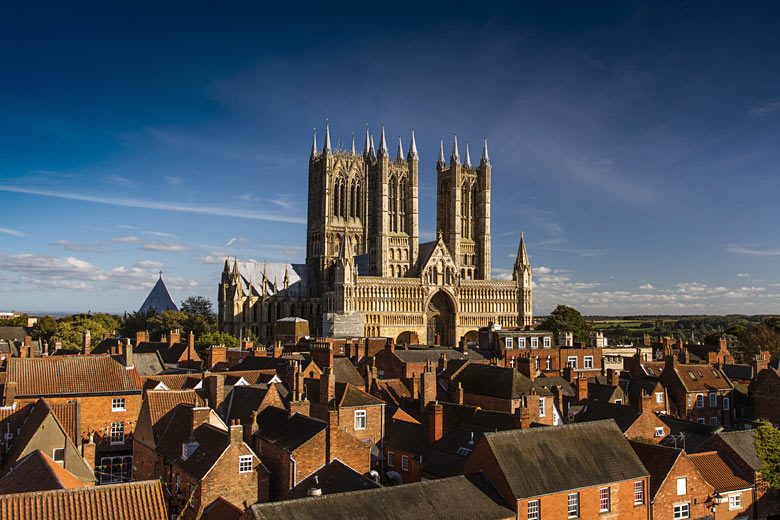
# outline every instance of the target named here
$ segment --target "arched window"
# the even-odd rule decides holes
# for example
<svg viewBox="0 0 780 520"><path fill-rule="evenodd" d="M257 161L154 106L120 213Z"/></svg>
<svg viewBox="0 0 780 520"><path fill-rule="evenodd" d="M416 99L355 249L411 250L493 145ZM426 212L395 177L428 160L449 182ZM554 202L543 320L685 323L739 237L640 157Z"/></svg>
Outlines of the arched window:
<svg viewBox="0 0 780 520"><path fill-rule="evenodd" d="M399 231L404 232L406 228L405 222L406 212L406 197L405 199L406 191L406 181L407 180L403 179L400 184L399 195L399 203L398 207L399 215Z"/></svg>
<svg viewBox="0 0 780 520"><path fill-rule="evenodd" d="M333 203L333 210L332 214L337 217L340 213L340 196L341 192L340 188L339 179L338 178L334 180L333 193L332 191Z"/></svg>
<svg viewBox="0 0 780 520"><path fill-rule="evenodd" d="M341 206L342 212L341 210L341 215L346 218L348 215L347 192L346 182L342 181L341 184Z"/></svg>
<svg viewBox="0 0 780 520"><path fill-rule="evenodd" d="M350 187L350 212L349 214L352 218L356 216L356 188L353 180Z"/></svg>
<svg viewBox="0 0 780 520"><path fill-rule="evenodd" d="M356 215L355 215L358 219L362 218L362 191L360 183L358 181L356 188Z"/></svg>
<svg viewBox="0 0 780 520"><path fill-rule="evenodd" d="M476 216L477 194L477 190L476 186L473 186L471 191L470 204L470 237L476 237Z"/></svg>

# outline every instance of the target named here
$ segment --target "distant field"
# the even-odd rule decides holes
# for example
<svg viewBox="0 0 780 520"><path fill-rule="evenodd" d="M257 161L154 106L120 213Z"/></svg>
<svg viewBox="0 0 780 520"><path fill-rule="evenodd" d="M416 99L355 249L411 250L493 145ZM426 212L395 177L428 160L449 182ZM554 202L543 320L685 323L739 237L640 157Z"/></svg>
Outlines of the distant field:
<svg viewBox="0 0 780 520"><path fill-rule="evenodd" d="M609 328L616 326L632 329L642 329L642 325L644 324L647 330L655 329L656 320L633 320L611 319L609 320L595 320L587 322L595 329L600 329ZM673 322L677 320L662 320L666 322Z"/></svg>

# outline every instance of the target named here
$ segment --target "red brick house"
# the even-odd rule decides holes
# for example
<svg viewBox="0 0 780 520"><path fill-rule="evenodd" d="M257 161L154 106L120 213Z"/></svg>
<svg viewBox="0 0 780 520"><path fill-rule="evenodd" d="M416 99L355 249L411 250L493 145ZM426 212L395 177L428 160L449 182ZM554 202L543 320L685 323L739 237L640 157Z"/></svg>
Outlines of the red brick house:
<svg viewBox="0 0 780 520"><path fill-rule="evenodd" d="M754 487L736 465L722 454L713 451L692 454L688 455L690 460L704 479L715 489L716 506L714 510L715 520L747 519L755 516L754 497Z"/></svg>
<svg viewBox="0 0 780 520"><path fill-rule="evenodd" d="M709 424L715 426L719 425L728 426L732 425L733 401L733 385L725 374L719 367L707 364L683 364L678 362L676 355L667 355L665 359L665 367L659 380L667 390L670 404L670 413L684 419Z"/></svg>
<svg viewBox="0 0 780 520"><path fill-rule="evenodd" d="M613 419L627 439L641 439L658 443L670 433L668 427L658 416L648 411L638 411L631 407L601 401L587 400L584 404L581 412L575 416L574 422L586 422Z"/></svg>
<svg viewBox="0 0 780 520"><path fill-rule="evenodd" d="M649 503L650 509L650 518L654 520L701 518L711 517L713 511L714 501L713 497L715 490L699 473L686 454L684 450L663 446L637 442L631 442L632 448L650 473Z"/></svg>
<svg viewBox="0 0 780 520"><path fill-rule="evenodd" d="M780 371L772 368L767 368L758 372L749 386L749 398L753 409L754 417L767 420L775 424L780 424Z"/></svg>
<svg viewBox="0 0 780 520"><path fill-rule="evenodd" d="M422 374L429 364L438 365L440 359L451 360L468 360L479 363L487 363L487 360L474 350L466 348L455 349L451 348L399 348L388 341L384 349L375 354L375 363L379 379L391 378L411 379Z"/></svg>
<svg viewBox="0 0 780 520"><path fill-rule="evenodd" d="M0 495L15 493L22 493L60 489L84 488L85 484L79 478L46 455L41 450L36 449L24 457L14 466L10 472L0 478Z"/></svg>
<svg viewBox="0 0 780 520"><path fill-rule="evenodd" d="M483 471L516 513L518 519L538 520L542 518L623 519L648 519L647 492L649 485L649 474L615 423L611 420L572 424L550 428L535 428L497 432L486 432L461 470L465 474Z"/></svg>

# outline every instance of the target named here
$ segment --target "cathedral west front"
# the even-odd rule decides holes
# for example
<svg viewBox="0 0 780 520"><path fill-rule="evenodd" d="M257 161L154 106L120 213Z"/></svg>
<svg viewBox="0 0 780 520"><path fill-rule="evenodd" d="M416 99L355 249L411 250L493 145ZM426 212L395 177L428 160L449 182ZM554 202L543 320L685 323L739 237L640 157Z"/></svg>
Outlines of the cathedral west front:
<svg viewBox="0 0 780 520"><path fill-rule="evenodd" d="M264 342L273 339L276 320L288 317L306 318L312 335L323 335L323 319L358 318L366 337L388 337L397 342L416 342L455 346L460 340L477 341L477 330L493 321L504 328L530 326L532 318L531 270L522 234L511 280L491 280L490 196L491 166L485 139L479 164L472 164L467 143L462 159L456 136L447 162L442 141L437 164L436 240L419 243L418 200L418 153L413 131L406 153L400 139L395 157L390 156L383 127L377 149L367 129L363 151L356 151L354 137L350 150L334 149L327 125L323 146L319 149L315 132L309 164L306 262L302 264L226 261L219 286L218 300L220 329L238 336L250 331Z"/></svg>

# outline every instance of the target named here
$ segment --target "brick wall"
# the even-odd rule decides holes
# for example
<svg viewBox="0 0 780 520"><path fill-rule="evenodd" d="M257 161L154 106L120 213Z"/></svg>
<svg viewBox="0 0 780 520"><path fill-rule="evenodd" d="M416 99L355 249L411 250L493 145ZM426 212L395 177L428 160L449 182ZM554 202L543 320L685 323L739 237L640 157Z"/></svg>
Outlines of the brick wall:
<svg viewBox="0 0 780 520"><path fill-rule="evenodd" d="M259 454L261 460L270 473L269 486L270 499L277 500L286 498L290 485L292 479L291 474L292 471L290 458L290 454L275 445L263 442L261 450L256 449L255 452Z"/></svg>
<svg viewBox="0 0 780 520"><path fill-rule="evenodd" d="M648 478L638 479L644 482L645 498L643 504L635 505L634 500L634 480L620 482L602 486L596 486L572 491L579 493L579 518L606 520L619 519L646 520L648 516L648 502L646 494L648 487ZM537 497L540 501L541 513L541 518L567 518L569 490L565 492ZM600 488L608 487L610 491L610 510L606 512L600 512ZM517 501L517 511L519 520L527 518L529 499Z"/></svg>
<svg viewBox="0 0 780 520"><path fill-rule="evenodd" d="M396 449L388 450L386 447L383 451L386 471L394 471L400 474L404 483L419 482L421 477L421 465L418 458L417 460L413 454ZM388 455L391 451L394 456L394 461L393 466L388 466ZM403 470L403 456L407 457L407 469Z"/></svg>
<svg viewBox="0 0 780 520"><path fill-rule="evenodd" d="M379 405L371 405L373 406L355 407L340 407L338 410L338 427L359 440L370 439L378 445L383 436L383 406ZM355 430L355 410L365 410L367 418L366 426L366 430ZM328 420L326 417L322 420Z"/></svg>
<svg viewBox="0 0 780 520"><path fill-rule="evenodd" d="M155 463L158 459L157 453L152 449L140 442L134 439L133 442L133 480L148 480L158 478L158 475L155 475Z"/></svg>
<svg viewBox="0 0 780 520"><path fill-rule="evenodd" d="M359 473L364 474L368 473L371 468L371 463L370 446L347 433L340 430L333 429L329 440L330 444L330 460L336 458Z"/></svg>
<svg viewBox="0 0 780 520"><path fill-rule="evenodd" d="M644 412L640 416L623 434L630 439L635 439L639 438L649 440L655 443L659 442L670 433L669 428L655 414L648 412ZM658 427L663 428L663 436L655 437L655 429Z"/></svg>
<svg viewBox="0 0 780 520"><path fill-rule="evenodd" d="M201 483L201 509L220 497L243 509L258 501L268 501L267 491L261 488L267 486L268 478L264 468L255 458L253 463L254 467L253 471L245 473L239 473L239 455L255 455L244 442L230 445L216 464ZM266 482L265 486L259 486L260 481Z"/></svg>
<svg viewBox="0 0 780 520"><path fill-rule="evenodd" d="M674 505L684 503L690 504L690 518L702 518L712 513L707 500L714 492L714 488L704 480L683 452L657 492L651 507L651 512L653 520L671 519L674 515ZM677 482L678 478L686 478L686 495L677 495Z"/></svg>

